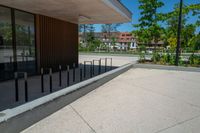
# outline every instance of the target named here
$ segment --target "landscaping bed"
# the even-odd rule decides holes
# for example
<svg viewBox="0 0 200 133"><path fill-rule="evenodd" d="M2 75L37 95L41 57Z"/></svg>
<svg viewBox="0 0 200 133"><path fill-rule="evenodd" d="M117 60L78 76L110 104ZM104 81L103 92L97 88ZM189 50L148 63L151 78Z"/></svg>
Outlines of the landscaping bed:
<svg viewBox="0 0 200 133"><path fill-rule="evenodd" d="M175 55L168 53L154 53L151 59L147 59L146 60L145 55L140 56L140 58L138 62L140 63L149 64L165 65L174 66L175 64L175 57L176 59ZM179 61L179 66L192 67L200 67L200 55L191 54L188 58L183 58L185 57L180 56Z"/></svg>

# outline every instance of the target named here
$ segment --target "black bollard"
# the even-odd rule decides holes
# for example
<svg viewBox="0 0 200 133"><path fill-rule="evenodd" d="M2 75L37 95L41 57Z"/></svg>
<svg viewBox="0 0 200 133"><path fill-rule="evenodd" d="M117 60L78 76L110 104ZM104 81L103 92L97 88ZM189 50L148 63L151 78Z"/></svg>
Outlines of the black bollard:
<svg viewBox="0 0 200 133"><path fill-rule="evenodd" d="M93 67L93 65L91 64L93 64L91 60L90 64L91 62L90 69L90 77L94 76L92 75L93 71L92 73Z"/></svg>
<svg viewBox="0 0 200 133"><path fill-rule="evenodd" d="M107 72L107 58L105 58L105 72Z"/></svg>
<svg viewBox="0 0 200 133"><path fill-rule="evenodd" d="M62 68L60 64L59 66L59 85L61 88L62 84Z"/></svg>
<svg viewBox="0 0 200 133"><path fill-rule="evenodd" d="M67 86L71 85L69 83L69 69L70 71L69 66L68 64L67 69Z"/></svg>
<svg viewBox="0 0 200 133"><path fill-rule="evenodd" d="M84 62L84 78L86 78L86 62Z"/></svg>
<svg viewBox="0 0 200 133"><path fill-rule="evenodd" d="M24 79L25 91L25 102L28 102L28 86L27 77L27 73L25 71L24 75Z"/></svg>
<svg viewBox="0 0 200 133"><path fill-rule="evenodd" d="M93 73L92 73L94 77L95 73L95 69L94 64L95 66L95 60L93 60L92 65L93 66L92 69Z"/></svg>
<svg viewBox="0 0 200 133"><path fill-rule="evenodd" d="M75 77L76 79L75 74L75 63L73 63L73 82L75 82Z"/></svg>
<svg viewBox="0 0 200 133"><path fill-rule="evenodd" d="M42 67L41 70L41 92L44 93L44 71Z"/></svg>
<svg viewBox="0 0 200 133"><path fill-rule="evenodd" d="M49 75L50 85L50 93L52 93L53 92L52 87L52 69L50 67L49 71Z"/></svg>
<svg viewBox="0 0 200 133"><path fill-rule="evenodd" d="M86 62L84 62L84 78L86 78Z"/></svg>
<svg viewBox="0 0 200 133"><path fill-rule="evenodd" d="M19 94L18 81L18 74L19 73L15 72L15 98L16 102L19 101Z"/></svg>
<svg viewBox="0 0 200 133"><path fill-rule="evenodd" d="M111 64L110 70L112 70L112 59L111 57L111 61L110 66Z"/></svg>
<svg viewBox="0 0 200 133"><path fill-rule="evenodd" d="M99 61L99 76L101 73L101 58Z"/></svg>
<svg viewBox="0 0 200 133"><path fill-rule="evenodd" d="M82 81L82 64L80 64L80 81Z"/></svg>

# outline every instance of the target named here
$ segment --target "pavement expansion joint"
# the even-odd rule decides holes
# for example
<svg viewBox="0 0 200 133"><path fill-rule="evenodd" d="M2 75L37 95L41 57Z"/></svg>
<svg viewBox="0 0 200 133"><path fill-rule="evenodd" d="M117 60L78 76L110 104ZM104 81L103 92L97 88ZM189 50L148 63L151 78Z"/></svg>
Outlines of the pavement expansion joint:
<svg viewBox="0 0 200 133"><path fill-rule="evenodd" d="M154 133L162 133L164 131L177 126L185 123L192 120L197 118L200 117L200 114L191 118L177 123L173 125L166 128L160 130Z"/></svg>
<svg viewBox="0 0 200 133"><path fill-rule="evenodd" d="M82 119L85 124L87 124L88 127L95 133L96 133L95 129L93 128L92 127L83 117L72 105L69 105L76 114Z"/></svg>

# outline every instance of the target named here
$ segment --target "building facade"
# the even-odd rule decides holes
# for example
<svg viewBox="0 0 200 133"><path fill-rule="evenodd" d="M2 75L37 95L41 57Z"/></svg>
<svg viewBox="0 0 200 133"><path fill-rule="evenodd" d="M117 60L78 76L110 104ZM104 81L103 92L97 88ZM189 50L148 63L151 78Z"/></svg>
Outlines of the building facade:
<svg viewBox="0 0 200 133"><path fill-rule="evenodd" d="M134 38L133 34L127 32L123 32L121 33L120 33L117 40L118 40L116 44L118 50L135 50L136 49L138 45L137 46L137 41L135 37Z"/></svg>
<svg viewBox="0 0 200 133"><path fill-rule="evenodd" d="M72 66L73 62L78 66L78 24L112 23L127 22L131 20L131 13L117 0L73 0L62 1L42 0L4 0L0 2L0 81L8 79L13 78L15 72L28 72L28 74L36 74L40 72L40 68L48 69L51 68L55 71L57 70L59 65L63 65L63 69L68 65Z"/></svg>

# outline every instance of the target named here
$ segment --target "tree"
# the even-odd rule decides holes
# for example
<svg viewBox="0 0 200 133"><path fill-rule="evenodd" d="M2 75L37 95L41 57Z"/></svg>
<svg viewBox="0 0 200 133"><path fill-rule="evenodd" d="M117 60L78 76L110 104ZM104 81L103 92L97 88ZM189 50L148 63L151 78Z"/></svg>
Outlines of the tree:
<svg viewBox="0 0 200 133"><path fill-rule="evenodd" d="M148 44L152 41L155 41L153 42L158 43L159 40L161 40L162 30L163 29L159 24L158 22L160 21L160 15L157 11L158 9L164 5L164 4L162 1L158 0L139 0L139 8L141 11L141 16L139 20L139 24L134 25L137 29L137 30L133 32L138 38L139 42L144 44Z"/></svg>
<svg viewBox="0 0 200 133"><path fill-rule="evenodd" d="M118 23L116 24L104 24L100 27L103 28L100 30L104 33L107 33L108 36L106 37L109 41L110 44L112 41L112 37L111 33L113 32L117 32L118 31L117 28L122 24ZM109 50L109 45L108 47L108 52Z"/></svg>
<svg viewBox="0 0 200 133"><path fill-rule="evenodd" d="M191 11L193 16L197 16L198 19L197 19L196 23L195 23L197 27L200 27L200 4L192 4L187 7L189 11Z"/></svg>
<svg viewBox="0 0 200 133"><path fill-rule="evenodd" d="M193 52L197 50L200 50L200 33L199 35L193 36L191 40L190 38L189 45L192 49L193 51Z"/></svg>
<svg viewBox="0 0 200 133"><path fill-rule="evenodd" d="M171 37L167 39L167 41L170 47L171 52L174 52L176 48L177 44L177 38L175 37Z"/></svg>
<svg viewBox="0 0 200 133"><path fill-rule="evenodd" d="M83 24L79 25L79 32L82 32L83 34L83 43L87 45L85 46L87 46L88 35L91 35L89 36L93 35L93 34L95 30L95 26L94 28L93 24Z"/></svg>
<svg viewBox="0 0 200 133"><path fill-rule="evenodd" d="M102 30L101 31L105 33L117 32L118 31L117 28L122 24L118 23L116 24L104 24L100 27L102 27Z"/></svg>
<svg viewBox="0 0 200 133"><path fill-rule="evenodd" d="M200 12L197 11L200 11L200 4L196 4L194 5L183 5L182 14L182 24L181 41L181 48L185 48L189 46L189 42L195 35L196 28L198 27L198 21L192 24L188 23L189 15L189 13L193 13L193 16L199 15ZM163 15L164 16L163 19L167 24L167 26L165 32L165 39L167 43L167 45L170 45L168 39L173 38L175 38L177 35L178 24L179 8L179 4L175 4L174 9L174 10L170 12ZM200 16L199 17L200 19Z"/></svg>
<svg viewBox="0 0 200 133"><path fill-rule="evenodd" d="M0 35L3 36L3 40L6 45L10 45L11 47L12 43L12 33L11 24L7 23L0 23Z"/></svg>
<svg viewBox="0 0 200 133"><path fill-rule="evenodd" d="M113 48L114 52L116 48L117 37L116 39L116 37L112 37L111 40L111 44Z"/></svg>

